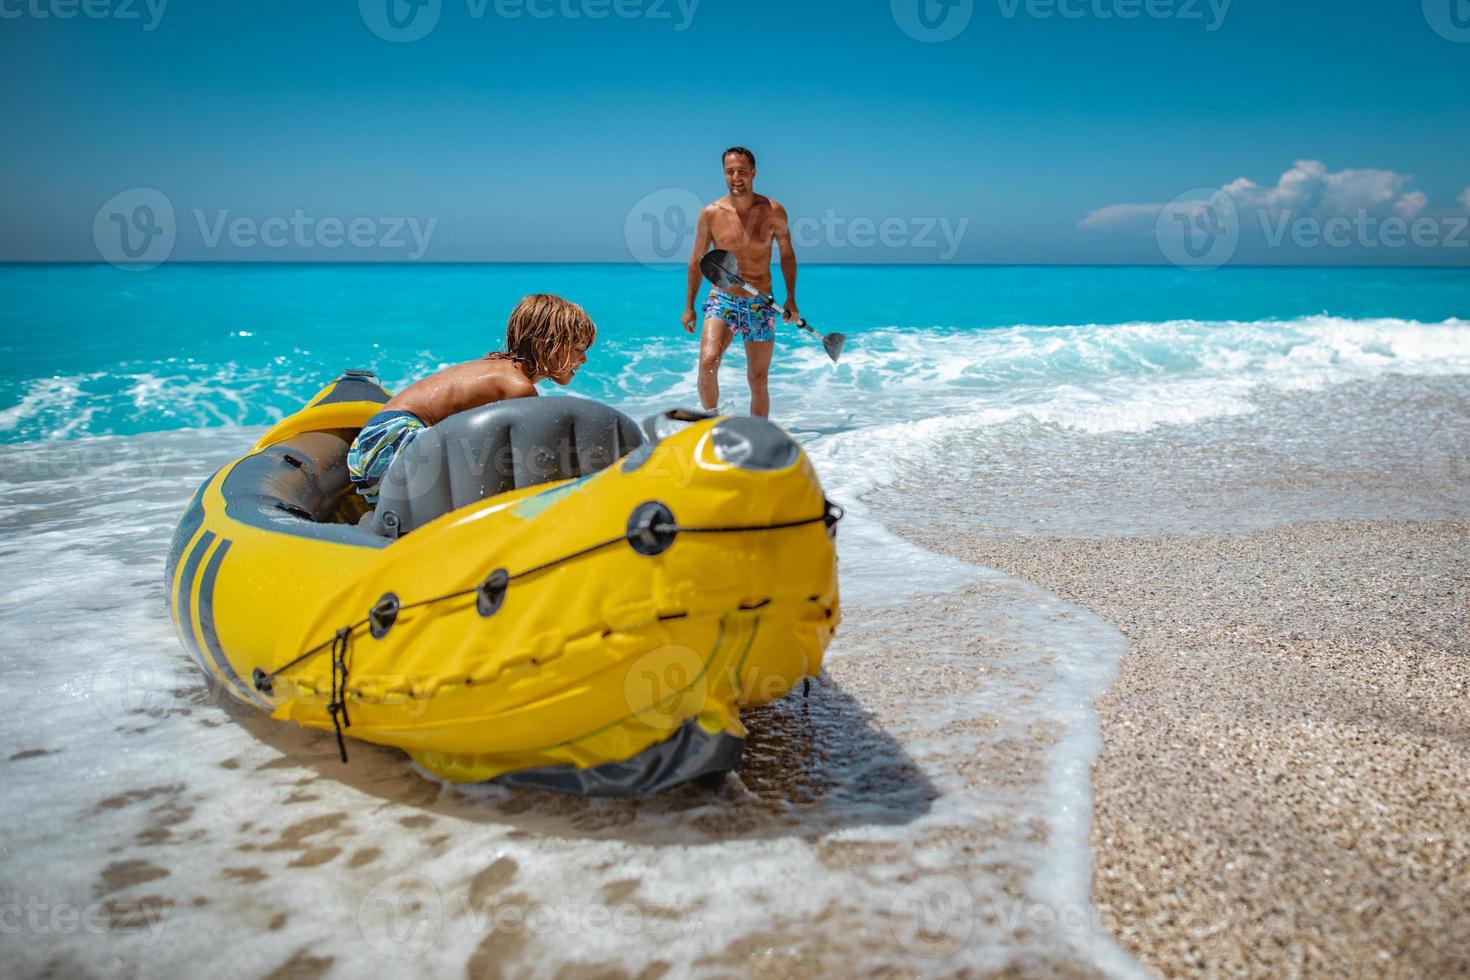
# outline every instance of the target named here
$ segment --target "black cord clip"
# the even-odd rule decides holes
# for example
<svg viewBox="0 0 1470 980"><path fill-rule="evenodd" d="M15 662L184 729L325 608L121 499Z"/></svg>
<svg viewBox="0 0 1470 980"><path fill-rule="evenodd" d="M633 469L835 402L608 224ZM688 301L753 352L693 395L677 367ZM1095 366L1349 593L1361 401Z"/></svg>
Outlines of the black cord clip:
<svg viewBox="0 0 1470 980"><path fill-rule="evenodd" d="M835 538L837 525L845 516L845 509L835 502L828 500L826 504L826 510L823 517L823 522L829 535Z"/></svg>
<svg viewBox="0 0 1470 980"><path fill-rule="evenodd" d="M502 606L507 593L510 579L508 571L502 567L492 572L476 589L477 599L476 605L479 615L488 618L496 614Z"/></svg>
<svg viewBox="0 0 1470 980"><path fill-rule="evenodd" d="M388 633L395 623L400 611L401 603L397 595L391 591L382 596L369 612L370 631L374 639L382 639Z"/></svg>

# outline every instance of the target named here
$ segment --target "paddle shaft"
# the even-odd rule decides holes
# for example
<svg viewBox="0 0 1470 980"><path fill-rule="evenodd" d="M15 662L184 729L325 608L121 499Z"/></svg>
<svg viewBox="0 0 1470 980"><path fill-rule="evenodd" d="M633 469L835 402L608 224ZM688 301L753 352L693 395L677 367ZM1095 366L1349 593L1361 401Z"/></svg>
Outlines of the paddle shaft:
<svg viewBox="0 0 1470 980"><path fill-rule="evenodd" d="M773 295L760 293L757 289L742 279L736 279L733 284L737 285L745 290L753 297L757 298L773 307L777 306ZM809 325L803 317L799 317L796 322L797 326L817 336L822 336L816 329Z"/></svg>
<svg viewBox="0 0 1470 980"><path fill-rule="evenodd" d="M700 260L700 269L708 280L718 288L730 292L739 289L774 308L777 304L771 295L762 293L743 279L739 274L738 263L727 250L712 250ZM824 348L834 363L838 360L846 340L844 335L837 333L823 335L799 316L795 321L797 326L821 340Z"/></svg>

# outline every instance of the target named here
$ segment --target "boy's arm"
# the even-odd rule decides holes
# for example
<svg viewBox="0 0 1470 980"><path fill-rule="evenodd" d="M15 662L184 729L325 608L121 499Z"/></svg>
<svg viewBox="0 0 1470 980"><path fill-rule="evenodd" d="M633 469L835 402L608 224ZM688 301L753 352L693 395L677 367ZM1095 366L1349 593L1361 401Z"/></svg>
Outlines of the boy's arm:
<svg viewBox="0 0 1470 980"><path fill-rule="evenodd" d="M786 298L783 317L786 322L795 322L800 316L796 296L796 288L798 265L791 237L787 212L780 204L772 201L772 226L773 236L779 248L781 269L786 288Z"/></svg>

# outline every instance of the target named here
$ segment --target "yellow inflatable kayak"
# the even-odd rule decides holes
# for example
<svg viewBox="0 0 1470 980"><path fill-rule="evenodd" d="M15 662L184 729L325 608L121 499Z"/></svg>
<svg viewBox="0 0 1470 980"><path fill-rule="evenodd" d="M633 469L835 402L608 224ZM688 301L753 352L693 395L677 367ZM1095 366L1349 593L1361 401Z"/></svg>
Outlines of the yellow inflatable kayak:
<svg viewBox="0 0 1470 980"><path fill-rule="evenodd" d="M835 540L838 509L828 503L805 452L776 425L751 418L701 418L662 439L647 439L624 414L581 398L537 398L493 405L449 419L423 432L393 461L374 512L349 484L344 457L356 433L389 397L369 374L349 371L202 485L175 532L166 568L169 603L183 644L206 673L237 697L278 718L405 750L420 767L451 781L503 781L589 794L645 793L738 766L745 732L738 711L780 698L818 670L839 619Z"/></svg>

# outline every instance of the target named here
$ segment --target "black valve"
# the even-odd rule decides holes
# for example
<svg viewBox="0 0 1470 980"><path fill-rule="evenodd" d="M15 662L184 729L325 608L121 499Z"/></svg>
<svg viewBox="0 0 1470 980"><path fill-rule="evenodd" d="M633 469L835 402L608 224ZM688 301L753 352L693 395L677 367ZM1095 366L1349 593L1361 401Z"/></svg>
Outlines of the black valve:
<svg viewBox="0 0 1470 980"><path fill-rule="evenodd" d="M658 501L649 501L638 506L630 517L627 529L629 543L637 553L647 556L657 556L668 550L673 544L677 534L674 516L668 506Z"/></svg>

